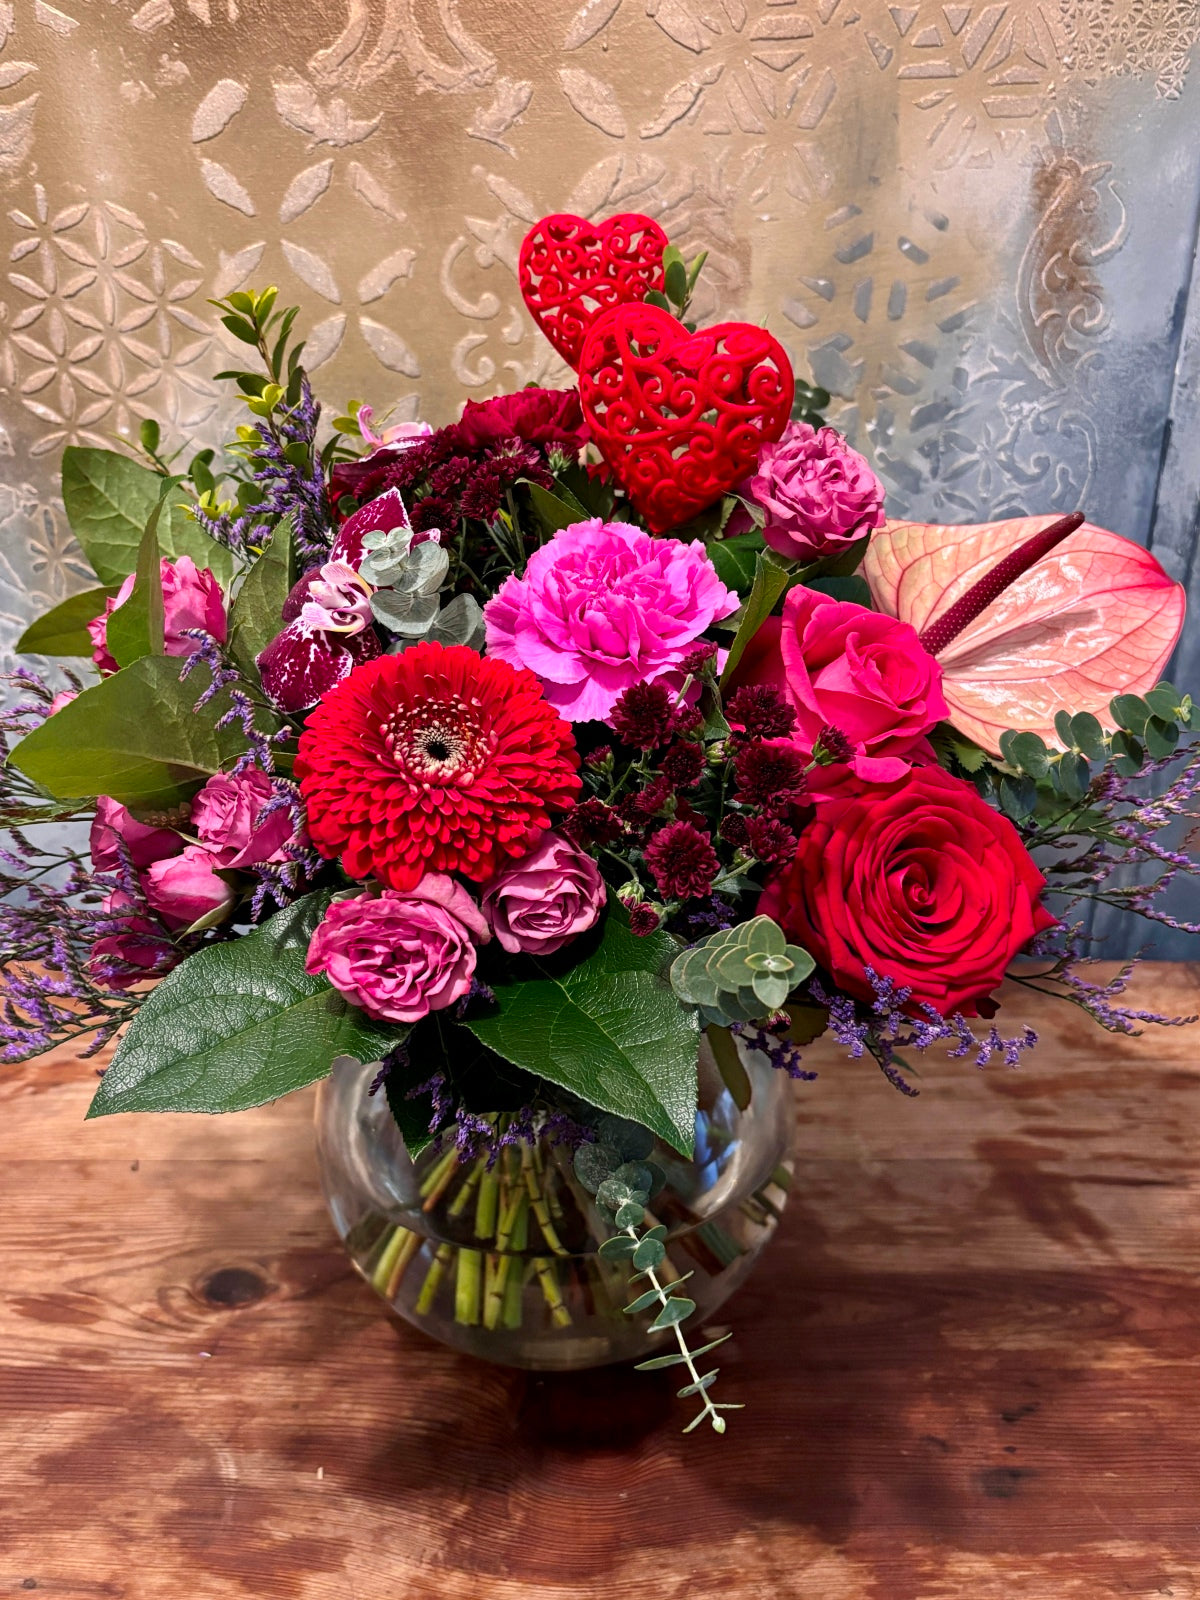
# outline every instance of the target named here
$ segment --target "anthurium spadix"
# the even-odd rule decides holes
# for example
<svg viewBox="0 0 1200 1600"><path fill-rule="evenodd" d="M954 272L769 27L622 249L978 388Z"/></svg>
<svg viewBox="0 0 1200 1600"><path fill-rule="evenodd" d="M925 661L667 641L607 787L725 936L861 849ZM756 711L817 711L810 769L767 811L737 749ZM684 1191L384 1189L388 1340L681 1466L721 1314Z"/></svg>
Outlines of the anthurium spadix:
<svg viewBox="0 0 1200 1600"><path fill-rule="evenodd" d="M877 609L912 625L943 669L943 690L955 728L997 755L1000 734L1010 728L1037 731L1049 745L1061 747L1054 730L1054 713L1089 711L1110 728L1109 701L1120 693L1142 694L1159 681L1181 631L1185 609L1184 591L1149 552L1126 538L1071 517L1046 514L975 525L938 525L891 521L873 534L862 568Z"/></svg>

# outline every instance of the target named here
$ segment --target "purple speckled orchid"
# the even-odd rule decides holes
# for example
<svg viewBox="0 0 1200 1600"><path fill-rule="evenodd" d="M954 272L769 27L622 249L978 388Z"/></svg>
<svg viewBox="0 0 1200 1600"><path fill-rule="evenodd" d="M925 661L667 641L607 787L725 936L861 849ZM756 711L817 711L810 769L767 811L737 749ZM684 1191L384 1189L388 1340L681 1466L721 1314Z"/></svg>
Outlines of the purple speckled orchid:
<svg viewBox="0 0 1200 1600"><path fill-rule="evenodd" d="M256 659L264 690L278 709L288 714L312 707L359 664L379 656L381 647L371 624L371 587L346 559L332 560L304 575L293 588L282 608L283 630Z"/></svg>

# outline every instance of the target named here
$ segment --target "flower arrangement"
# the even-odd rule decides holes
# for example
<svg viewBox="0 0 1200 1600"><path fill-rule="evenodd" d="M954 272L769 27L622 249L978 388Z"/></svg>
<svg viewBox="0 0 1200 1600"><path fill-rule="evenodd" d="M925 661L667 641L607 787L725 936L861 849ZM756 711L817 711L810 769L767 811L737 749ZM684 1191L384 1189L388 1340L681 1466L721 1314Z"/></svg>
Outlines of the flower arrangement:
<svg viewBox="0 0 1200 1600"><path fill-rule="evenodd" d="M1081 908L1094 900L1162 922L1161 893L1195 864L1168 831L1193 809L1200 764L1187 745L1192 701L1161 678L1183 624L1183 594L1146 551L1073 513L948 528L886 519L884 491L865 459L821 416L830 396L797 381L778 341L744 322L697 329L688 308L703 258L687 264L650 218L625 215L600 225L554 216L532 228L521 253L521 285L535 320L579 375L578 387L469 400L457 422L381 425L358 403L323 428L293 324L271 289L216 301L225 327L254 361L224 374L248 410L225 456L163 457L157 425L142 424L139 453L70 448L62 461L65 509L99 584L31 625L20 647L39 656L91 657L95 678L65 668L66 689L22 669L3 771L3 1058L14 1062L71 1039L93 1053L122 1033L90 1111L244 1109L320 1079L339 1056L380 1064L376 1081L412 1153L439 1147L438 1183L474 1198L479 1250L460 1251L455 1313L479 1321L511 1314L500 1240L540 1226L547 1306L570 1317L552 1271L560 1231L528 1149L537 1137L580 1183L601 1259L646 1281L628 1308L679 1346L648 1365L684 1364L703 1419L726 1426L681 1328L695 1305L667 1275L653 1146L692 1152L701 1033L736 1099L750 1056L803 1080L806 1045L823 1031L911 1095L912 1053L948 1043L954 1056L1014 1063L1035 1037L996 1026L994 991L1019 955L1018 982L1059 993L1117 1031L1150 1019L1086 976ZM377 1245L387 1279L416 1257L416 1243L394 1228ZM432 1299L446 1261L438 1252L421 1295Z"/></svg>

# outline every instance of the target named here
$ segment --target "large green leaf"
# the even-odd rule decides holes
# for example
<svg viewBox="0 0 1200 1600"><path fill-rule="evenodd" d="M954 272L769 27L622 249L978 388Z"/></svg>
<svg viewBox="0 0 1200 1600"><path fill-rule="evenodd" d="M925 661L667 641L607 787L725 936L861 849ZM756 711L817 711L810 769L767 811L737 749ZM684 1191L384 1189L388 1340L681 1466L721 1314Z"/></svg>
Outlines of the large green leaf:
<svg viewBox="0 0 1200 1600"><path fill-rule="evenodd" d="M772 552L766 551L756 555L754 579L749 596L742 609L737 630L722 672L722 685L729 682L748 644L772 610L780 596L788 586L792 576L792 566Z"/></svg>
<svg viewBox="0 0 1200 1600"><path fill-rule="evenodd" d="M664 931L640 939L631 933L624 915L615 909L608 913L599 944L586 959L560 973L495 988L498 1009L493 1015L464 1022L484 1045L527 1071L567 1089L602 1110L642 1123L687 1156L694 1147L699 1033L695 1012L680 1006L664 974L681 946Z"/></svg>
<svg viewBox="0 0 1200 1600"><path fill-rule="evenodd" d="M129 596L108 618L105 637L108 650L120 667L126 667L145 656L164 654L164 599L161 572L160 548L156 532L164 502L160 499L149 518L140 544L135 572L135 584Z"/></svg>
<svg viewBox="0 0 1200 1600"><path fill-rule="evenodd" d="M153 809L169 807L191 795L197 783L232 763L245 747L244 735L237 724L218 731L215 724L230 705L224 690L197 714L195 705L210 678L202 667L181 683L178 657L148 655L84 692L19 742L10 758L14 765L55 798L79 800L106 794L130 806Z"/></svg>
<svg viewBox="0 0 1200 1600"><path fill-rule="evenodd" d="M91 657L92 643L86 624L104 613L107 599L116 595L119 585L114 584L73 595L33 622L20 637L16 646L17 652L56 656L72 656Z"/></svg>
<svg viewBox="0 0 1200 1600"><path fill-rule="evenodd" d="M292 528L290 519L284 519L275 529L270 543L251 568L243 582L232 607L230 622L230 651L242 671L257 679L256 657L280 631L283 625L281 615L282 608L292 585Z"/></svg>
<svg viewBox="0 0 1200 1600"><path fill-rule="evenodd" d="M223 1112L247 1109L302 1087L327 1074L335 1057L344 1055L371 1062L384 1054L407 1030L396 1025L374 1022L348 1003L325 979L305 972L306 945L329 903L329 893L310 895L244 938L203 948L155 987L133 1018L90 1106L88 1118L125 1111Z"/></svg>
<svg viewBox="0 0 1200 1600"><path fill-rule="evenodd" d="M164 477L121 453L100 448L71 446L63 452L62 489L68 520L84 553L103 584L118 583L134 570L144 530L164 488ZM159 522L158 535L162 555L171 558L189 554L198 566L209 568L224 586L230 582L234 569L231 553L211 539L184 511L181 493L171 487Z"/></svg>
<svg viewBox="0 0 1200 1600"><path fill-rule="evenodd" d="M524 486L528 491L533 509L550 534L588 519L592 516L570 489L562 484L558 484L558 492L552 492L531 481L525 481Z"/></svg>

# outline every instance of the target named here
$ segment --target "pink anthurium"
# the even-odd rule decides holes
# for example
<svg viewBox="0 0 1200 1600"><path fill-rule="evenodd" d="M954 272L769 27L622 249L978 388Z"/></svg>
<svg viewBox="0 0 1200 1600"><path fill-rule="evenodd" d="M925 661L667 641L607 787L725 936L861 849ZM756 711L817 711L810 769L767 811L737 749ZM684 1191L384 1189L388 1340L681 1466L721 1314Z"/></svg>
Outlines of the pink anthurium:
<svg viewBox="0 0 1200 1600"><path fill-rule="evenodd" d="M943 690L954 727L996 755L1000 733L1009 728L1035 730L1050 745L1061 747L1054 730L1054 713L1090 711L1110 728L1109 701L1120 693L1143 693L1157 683L1183 628L1185 594L1148 551L1127 539L1080 520L1047 514L976 525L936 525L890 521L873 535L862 568L877 608L914 626L943 669Z"/></svg>

